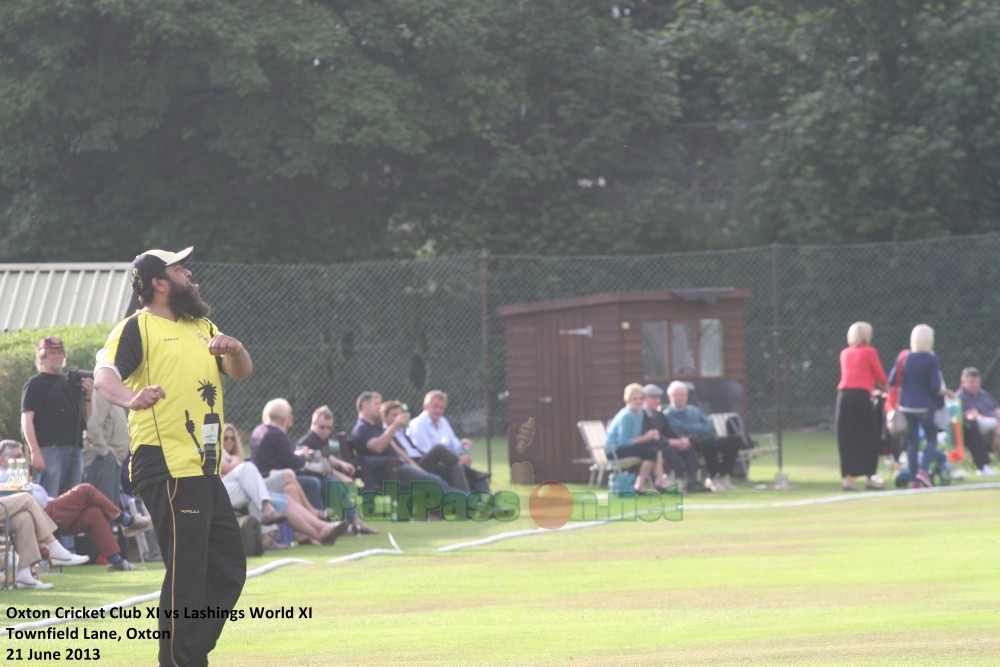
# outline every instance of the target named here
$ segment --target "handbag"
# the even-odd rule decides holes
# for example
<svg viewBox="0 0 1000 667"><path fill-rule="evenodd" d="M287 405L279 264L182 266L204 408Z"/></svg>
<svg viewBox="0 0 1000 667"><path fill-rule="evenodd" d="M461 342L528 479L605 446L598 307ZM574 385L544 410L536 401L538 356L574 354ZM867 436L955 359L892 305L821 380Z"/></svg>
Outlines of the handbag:
<svg viewBox="0 0 1000 667"><path fill-rule="evenodd" d="M303 472L307 474L319 477L325 477L330 476L331 472L330 465L319 450L311 450L308 455L307 459L302 468Z"/></svg>
<svg viewBox="0 0 1000 667"><path fill-rule="evenodd" d="M904 437L908 432L908 422L903 412L897 408L888 411L886 418L886 428L889 434L894 437Z"/></svg>
<svg viewBox="0 0 1000 667"><path fill-rule="evenodd" d="M905 415L898 407L899 393L906 358L908 351L904 349L900 352L896 363L897 371L895 380L887 393L886 404L886 429L890 436L897 437L904 437L908 431L908 422Z"/></svg>
<svg viewBox="0 0 1000 667"><path fill-rule="evenodd" d="M611 473L609 476L609 487L611 495L615 495L619 496L633 494L635 494L634 487L637 477L636 473L624 472L619 473Z"/></svg>

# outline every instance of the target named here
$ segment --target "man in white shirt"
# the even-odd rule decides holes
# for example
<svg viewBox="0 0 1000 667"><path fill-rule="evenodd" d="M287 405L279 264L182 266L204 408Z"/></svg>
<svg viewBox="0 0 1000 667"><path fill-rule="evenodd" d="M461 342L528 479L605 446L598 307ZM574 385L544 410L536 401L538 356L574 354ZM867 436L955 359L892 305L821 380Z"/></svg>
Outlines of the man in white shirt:
<svg viewBox="0 0 1000 667"><path fill-rule="evenodd" d="M409 419L408 411L404 410L404 405L393 399L380 404L380 414L387 431L400 413L404 414L404 427L396 429L393 434L394 443L403 454L407 463L435 476L446 491L456 491L468 494L470 490L464 468L455 454L440 444L432 446L426 453L417 447L406 432L405 427Z"/></svg>
<svg viewBox="0 0 1000 667"><path fill-rule="evenodd" d="M444 414L447 407L447 394L439 390L432 390L426 394L423 404L424 411L411 421L407 433L414 446L420 451L429 453L435 445L441 445L456 455L464 468L469 486L471 490L489 493L489 485L490 473L472 470L472 457L468 454L472 446L471 440L458 438Z"/></svg>

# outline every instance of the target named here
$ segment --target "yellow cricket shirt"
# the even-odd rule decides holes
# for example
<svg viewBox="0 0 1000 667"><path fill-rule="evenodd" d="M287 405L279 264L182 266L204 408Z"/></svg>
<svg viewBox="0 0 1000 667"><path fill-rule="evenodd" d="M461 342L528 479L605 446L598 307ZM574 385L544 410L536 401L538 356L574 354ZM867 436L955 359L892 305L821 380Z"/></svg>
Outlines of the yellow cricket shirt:
<svg viewBox="0 0 1000 667"><path fill-rule="evenodd" d="M129 412L129 425L132 481L135 486L172 477L176 478L219 473L220 458L217 454L220 445L223 420L223 400L221 380L221 360L208 352L209 340L219 332L210 320L182 318L175 322L140 310L116 326L97 355L97 369L107 367L115 371L129 389L137 392L147 386L160 385L166 396L149 409Z"/></svg>

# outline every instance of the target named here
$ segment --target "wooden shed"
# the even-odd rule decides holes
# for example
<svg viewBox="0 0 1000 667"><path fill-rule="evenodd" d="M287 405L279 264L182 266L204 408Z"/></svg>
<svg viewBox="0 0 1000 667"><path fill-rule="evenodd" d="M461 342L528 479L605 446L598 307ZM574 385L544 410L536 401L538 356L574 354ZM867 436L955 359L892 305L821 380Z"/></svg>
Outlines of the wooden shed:
<svg viewBox="0 0 1000 667"><path fill-rule="evenodd" d="M611 293L502 306L496 310L505 323L510 462L531 461L536 482L551 480L576 482L587 481L587 467L571 461L586 454L576 424L580 420L598 419L606 422L623 407L623 387L632 382L657 384L664 388L673 380L687 381L694 388L690 399L708 412L737 411L745 415L745 365L744 302L751 294L749 289L715 288ZM535 434L532 444L519 453L516 438L519 430L530 419L534 420Z"/></svg>

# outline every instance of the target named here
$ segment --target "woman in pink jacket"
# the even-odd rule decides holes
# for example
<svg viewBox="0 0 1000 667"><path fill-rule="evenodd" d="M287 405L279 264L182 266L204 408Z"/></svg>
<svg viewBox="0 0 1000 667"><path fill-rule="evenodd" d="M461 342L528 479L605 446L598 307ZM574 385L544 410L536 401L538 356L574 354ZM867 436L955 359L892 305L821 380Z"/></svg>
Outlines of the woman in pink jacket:
<svg viewBox="0 0 1000 667"><path fill-rule="evenodd" d="M854 491L854 477L866 477L865 488L870 491L885 488L876 474L879 451L879 440L881 420L871 401L872 393L876 386L883 388L887 387L887 379L875 348L871 346L872 328L868 322L855 322L849 329L847 336L848 347L842 350L840 357L841 378L838 388L836 415L836 426L842 478L842 490Z"/></svg>

